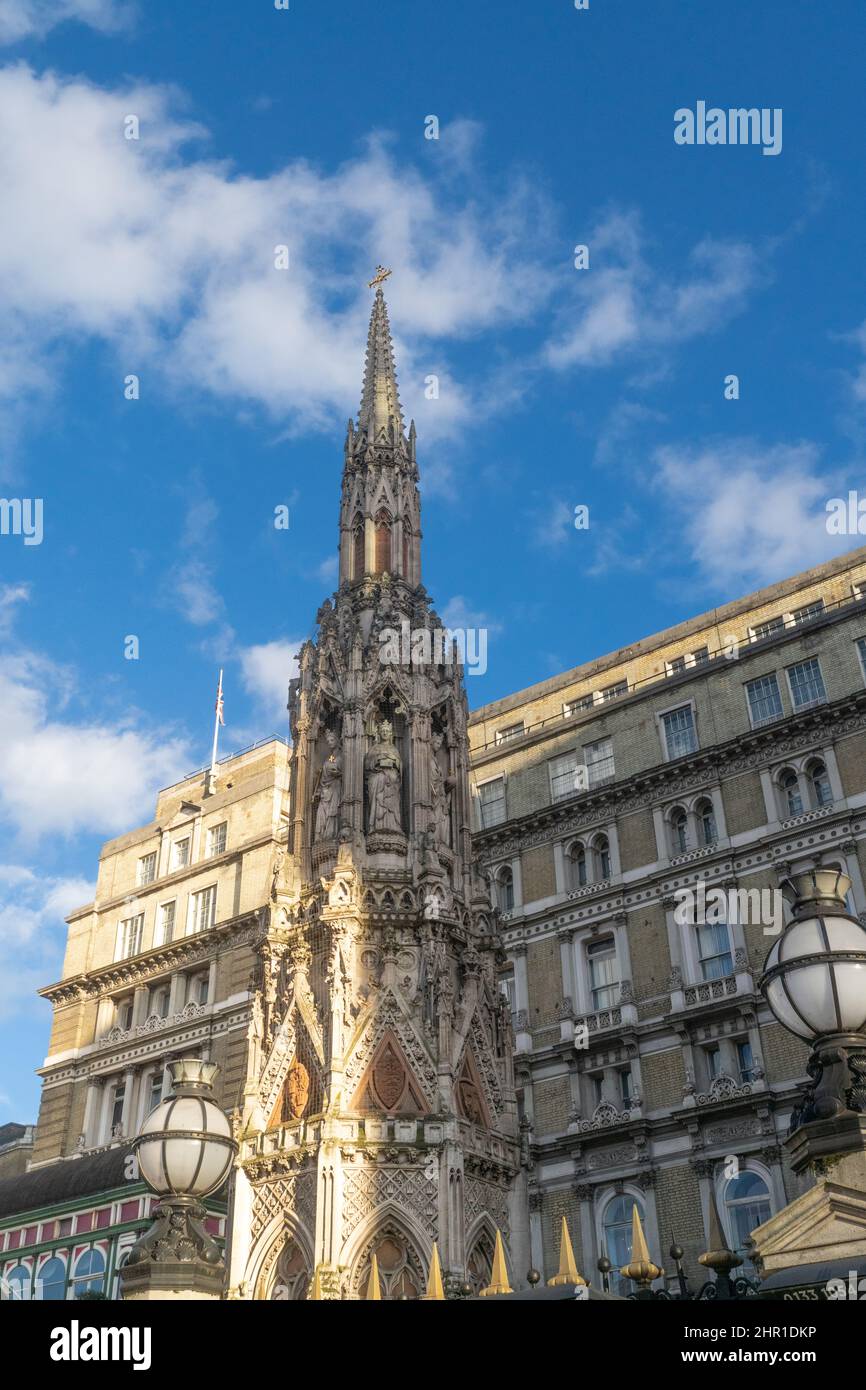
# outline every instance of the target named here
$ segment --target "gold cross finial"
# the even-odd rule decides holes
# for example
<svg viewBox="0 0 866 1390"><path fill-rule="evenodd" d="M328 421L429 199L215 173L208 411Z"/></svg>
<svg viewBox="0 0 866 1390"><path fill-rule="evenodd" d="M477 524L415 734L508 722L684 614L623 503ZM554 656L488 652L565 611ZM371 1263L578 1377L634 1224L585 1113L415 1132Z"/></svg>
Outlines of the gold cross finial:
<svg viewBox="0 0 866 1390"><path fill-rule="evenodd" d="M376 269L376 275L368 284L371 289L380 285L393 273L380 264Z"/></svg>

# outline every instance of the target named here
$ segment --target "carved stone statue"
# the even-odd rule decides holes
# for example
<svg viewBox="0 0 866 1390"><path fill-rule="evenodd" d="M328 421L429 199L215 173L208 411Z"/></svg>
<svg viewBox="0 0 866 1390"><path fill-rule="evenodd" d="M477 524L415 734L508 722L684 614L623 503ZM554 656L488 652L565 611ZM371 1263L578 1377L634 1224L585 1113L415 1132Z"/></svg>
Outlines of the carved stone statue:
<svg viewBox="0 0 866 1390"><path fill-rule="evenodd" d="M376 742L367 756L368 778L368 825L370 832L401 832L401 806L402 766L400 756L393 739L393 730L390 721L385 720L377 726Z"/></svg>
<svg viewBox="0 0 866 1390"><path fill-rule="evenodd" d="M443 744L443 734L434 730L431 741L430 781L432 809L432 823L437 845L450 846L451 833L450 818L450 806L451 802L450 789L453 780L444 776L439 758L439 751Z"/></svg>
<svg viewBox="0 0 866 1390"><path fill-rule="evenodd" d="M340 811L342 792L342 756L337 735L334 731L328 730L325 735L329 750L322 766L318 784L319 800L316 816L314 837L316 842L336 839L339 831Z"/></svg>

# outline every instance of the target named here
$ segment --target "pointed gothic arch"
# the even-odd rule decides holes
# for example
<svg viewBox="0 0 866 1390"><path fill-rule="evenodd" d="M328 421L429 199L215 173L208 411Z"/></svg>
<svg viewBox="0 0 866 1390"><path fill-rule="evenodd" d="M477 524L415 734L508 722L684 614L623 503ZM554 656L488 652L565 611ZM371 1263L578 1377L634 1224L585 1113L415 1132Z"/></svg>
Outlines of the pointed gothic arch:
<svg viewBox="0 0 866 1390"><path fill-rule="evenodd" d="M390 512L384 508L380 508L375 517L375 553L374 574L379 575L393 572L392 549L392 518Z"/></svg>
<svg viewBox="0 0 866 1390"><path fill-rule="evenodd" d="M380 1287L383 1300L400 1298L404 1291L410 1299L420 1297L425 1289L432 1247L429 1236L423 1232L410 1212L391 1202L386 1202L363 1221L343 1247L340 1263L349 1267L348 1294L351 1299L363 1299L366 1294L372 1254L376 1253L379 1266Z"/></svg>
<svg viewBox="0 0 866 1390"><path fill-rule="evenodd" d="M422 1087L412 1071L396 1033L390 1028L385 1030L359 1080L349 1105L349 1110L374 1112L392 1115L418 1115L427 1113L428 1107Z"/></svg>
<svg viewBox="0 0 866 1390"><path fill-rule="evenodd" d="M358 512L352 524L352 569L351 576L354 581L363 578L365 571L365 525L363 516Z"/></svg>

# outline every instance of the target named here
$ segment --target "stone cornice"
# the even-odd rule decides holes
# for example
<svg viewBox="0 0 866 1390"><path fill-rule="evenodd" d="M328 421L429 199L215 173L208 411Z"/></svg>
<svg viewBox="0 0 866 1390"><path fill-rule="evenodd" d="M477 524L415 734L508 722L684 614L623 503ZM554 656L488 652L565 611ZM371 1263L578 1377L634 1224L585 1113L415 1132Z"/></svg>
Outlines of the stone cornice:
<svg viewBox="0 0 866 1390"><path fill-rule="evenodd" d="M506 856L555 840L562 835L657 804L661 798L674 797L746 771L757 769L782 757L866 728L866 689L759 730L745 732L722 744L700 751L674 764L659 764L628 779L541 808L492 828L473 832L473 843L484 858Z"/></svg>
<svg viewBox="0 0 866 1390"><path fill-rule="evenodd" d="M40 996L49 999L55 1006L96 999L119 988L143 984L159 975L185 968L200 961L211 959L219 948L234 949L255 940L267 930L267 909L263 907L216 924L206 931L185 936L165 946L73 976L42 988L38 992Z"/></svg>

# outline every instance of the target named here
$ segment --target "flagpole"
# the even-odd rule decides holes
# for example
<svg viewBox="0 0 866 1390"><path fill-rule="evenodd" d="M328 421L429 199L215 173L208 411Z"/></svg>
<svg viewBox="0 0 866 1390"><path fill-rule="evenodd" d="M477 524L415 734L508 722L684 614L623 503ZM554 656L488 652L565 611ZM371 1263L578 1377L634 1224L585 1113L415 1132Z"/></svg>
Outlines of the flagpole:
<svg viewBox="0 0 866 1390"><path fill-rule="evenodd" d="M220 669L216 704L211 764L209 777L210 791L214 791L216 780L216 775L218 744L218 733L220 724L222 720L222 712L223 694L222 690L223 676L223 670Z"/></svg>

